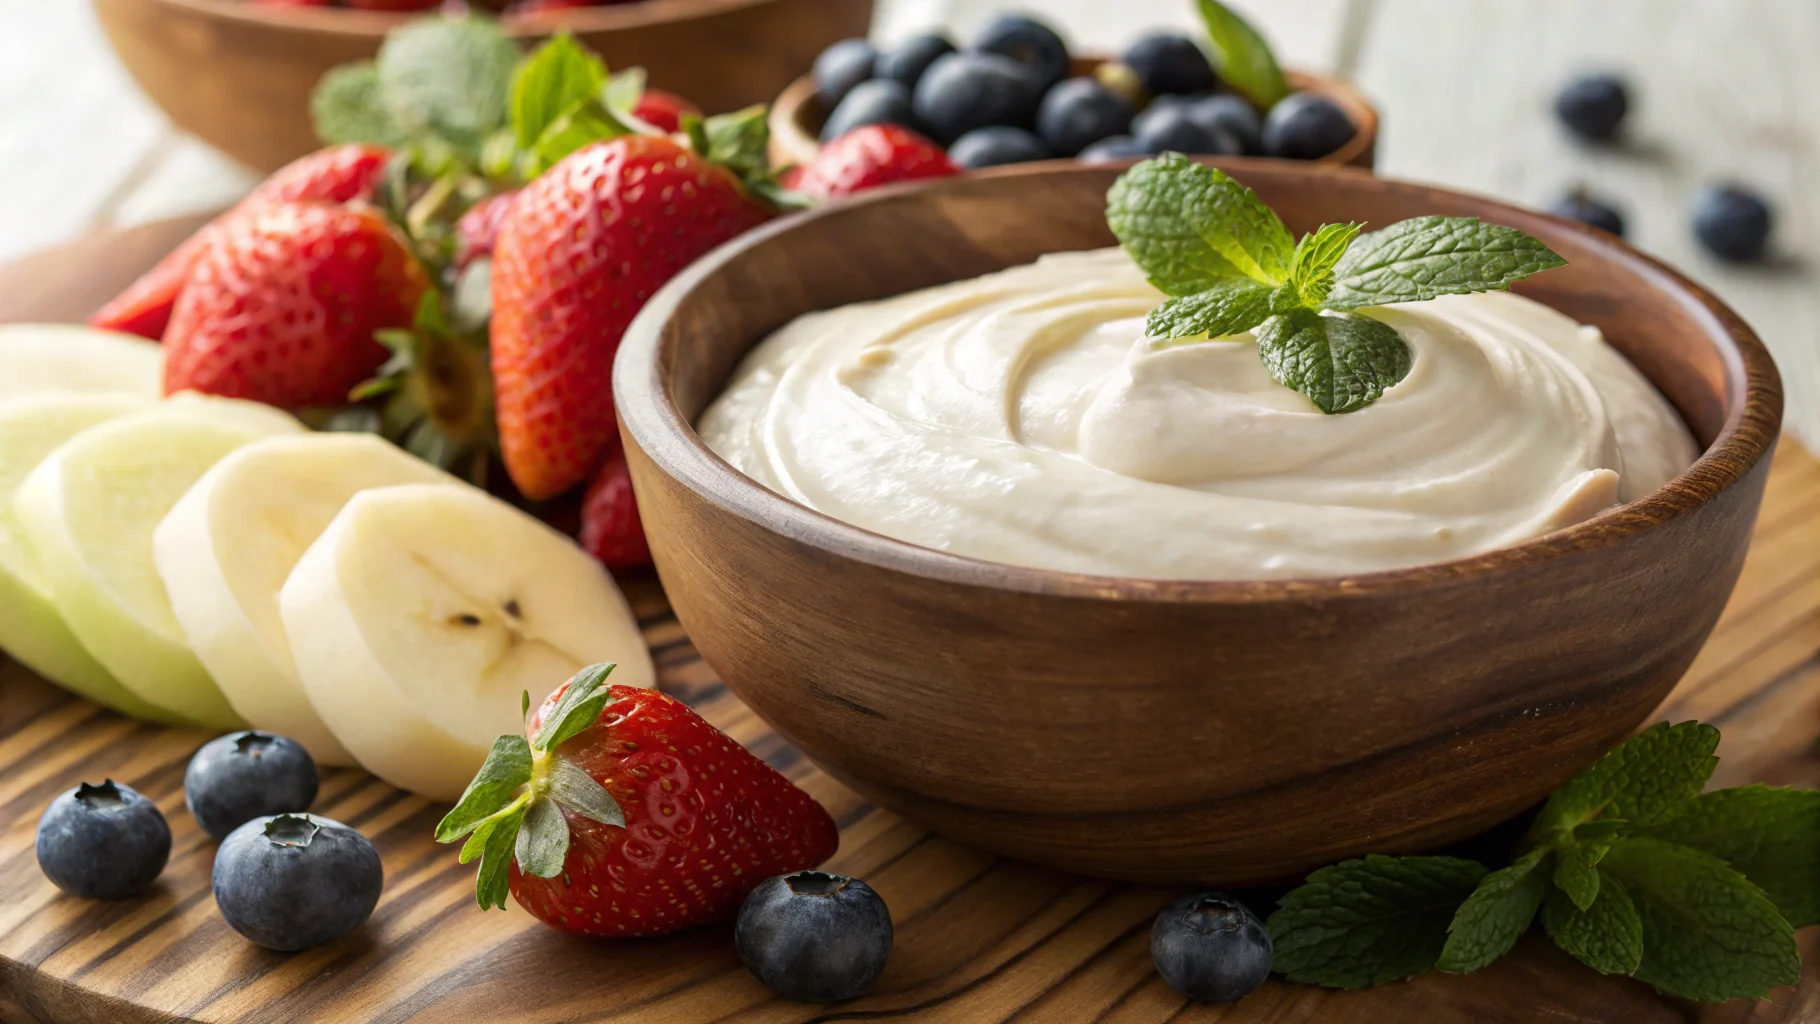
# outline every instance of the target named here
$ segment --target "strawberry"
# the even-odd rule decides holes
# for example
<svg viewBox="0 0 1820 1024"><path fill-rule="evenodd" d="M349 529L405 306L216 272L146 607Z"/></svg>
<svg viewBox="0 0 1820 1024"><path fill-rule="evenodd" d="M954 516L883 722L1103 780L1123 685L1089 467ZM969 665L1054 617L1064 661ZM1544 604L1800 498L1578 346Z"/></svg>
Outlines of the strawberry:
<svg viewBox="0 0 1820 1024"><path fill-rule="evenodd" d="M581 512L580 541L583 547L610 569L628 569L649 566L652 562L650 549L644 533L624 451L620 449L610 458L587 488Z"/></svg>
<svg viewBox="0 0 1820 1024"><path fill-rule="evenodd" d="M460 860L481 859L475 892L482 908L503 907L507 891L530 914L563 931L595 936L632 937L659 935L730 917L753 888L770 876L815 866L835 853L840 838L834 821L810 796L677 700L655 690L606 684L611 664L587 667L548 697L527 724L527 737L502 735L460 801L437 827L436 839L446 843L468 835Z"/></svg>
<svg viewBox="0 0 1820 1024"><path fill-rule="evenodd" d="M824 199L839 197L894 182L950 176L959 172L941 148L921 135L894 124L873 124L854 129L824 145L791 187Z"/></svg>
<svg viewBox="0 0 1820 1024"><path fill-rule="evenodd" d="M388 351L373 338L376 330L410 325L429 283L404 240L376 210L322 203L273 204L230 219L215 229L180 298L165 338L165 393L188 389L255 400L286 408L342 405L351 390L386 362Z"/></svg>
<svg viewBox="0 0 1820 1024"><path fill-rule="evenodd" d="M155 340L163 338L177 300L197 260L207 248L209 234L220 225L252 210L276 203L310 200L340 203L368 200L376 191L391 153L383 147L360 144L333 146L305 156L275 172L241 202L192 236L93 316L90 321L93 326L127 332Z"/></svg>
<svg viewBox="0 0 1820 1024"><path fill-rule="evenodd" d="M459 271L478 259L489 258L493 255L499 229L517 192L513 191L487 197L470 207L457 221L455 226L456 240L455 266Z"/></svg>
<svg viewBox="0 0 1820 1024"><path fill-rule="evenodd" d="M588 479L611 451L617 437L611 393L611 365L627 325L657 289L703 253L766 220L769 214L732 173L666 136L627 135L590 144L569 155L523 189L499 229L492 273L491 345L501 449L508 475L528 499L550 498Z"/></svg>
<svg viewBox="0 0 1820 1024"><path fill-rule="evenodd" d="M700 116L700 109L673 93L655 89L645 89L632 111L634 117L666 133L680 131L683 114Z"/></svg>

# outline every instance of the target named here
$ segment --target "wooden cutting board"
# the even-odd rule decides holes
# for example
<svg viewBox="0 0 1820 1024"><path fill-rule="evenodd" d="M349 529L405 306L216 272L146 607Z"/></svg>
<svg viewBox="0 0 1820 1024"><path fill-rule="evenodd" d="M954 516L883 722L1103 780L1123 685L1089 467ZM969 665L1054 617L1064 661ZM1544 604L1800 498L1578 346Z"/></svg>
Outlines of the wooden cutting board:
<svg viewBox="0 0 1820 1024"><path fill-rule="evenodd" d="M316 811L361 829L384 857L387 890L373 918L352 936L317 950L282 956L246 944L217 915L208 886L213 847L184 810L180 783L187 758L208 735L138 724L73 698L0 659L0 1021L57 1024L148 1024L152 1022L636 1022L640 1024L897 1018L977 1024L990 1021L1265 1022L1480 1024L1487 1022L1756 1022L1820 1020L1820 928L1801 933L1805 978L1767 1002L1704 1006L1659 998L1643 983L1594 975L1533 934L1499 964L1469 977L1437 975L1345 994L1273 981L1231 1008L1186 1004L1152 973L1147 947L1151 919L1172 893L1066 876L956 845L860 800L779 739L720 684L673 616L654 577L622 578L659 667L660 683L812 793L842 824L843 843L832 869L867 878L890 903L898 934L892 962L871 996L825 1008L777 1000L739 966L726 925L662 939L612 943L569 939L516 909L482 914L472 902L472 871L430 835L444 809L351 769L327 772ZM1773 471L1754 545L1725 618L1659 717L1705 720L1725 730L1716 786L1762 781L1820 788L1820 532L1810 511L1820 499L1820 462L1785 440ZM160 803L175 834L171 865L148 896L111 904L63 896L39 873L33 849L36 820L49 799L80 780L126 781ZM191 231L193 218L90 239L0 270L0 320L78 320Z"/></svg>

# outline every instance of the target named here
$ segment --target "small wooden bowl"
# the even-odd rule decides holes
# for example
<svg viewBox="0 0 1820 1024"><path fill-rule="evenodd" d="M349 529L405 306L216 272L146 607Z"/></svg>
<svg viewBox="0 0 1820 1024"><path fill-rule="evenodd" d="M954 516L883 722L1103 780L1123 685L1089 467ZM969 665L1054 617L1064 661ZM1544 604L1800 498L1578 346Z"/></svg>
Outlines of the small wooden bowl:
<svg viewBox="0 0 1820 1024"><path fill-rule="evenodd" d="M790 83L777 98L770 109L771 157L776 164L805 164L814 158L820 146L819 133L828 114L817 101L813 79L807 74ZM1370 170L1374 166L1376 142L1381 122L1377 110L1355 87L1341 78L1292 70L1285 72L1292 89L1316 91L1339 105L1356 127L1355 136L1339 149L1313 163L1324 165L1350 165ZM1106 58L1075 58L1073 74L1090 75Z"/></svg>
<svg viewBox="0 0 1820 1024"><path fill-rule="evenodd" d="M93 0L102 24L119 57L143 89L178 125L257 170L270 171L318 146L309 113L309 95L322 74L339 64L373 58L387 31L412 15L330 9L253 6L240 0ZM557 22L506 22L508 32L529 42L561 26L602 55L613 69L643 65L653 85L679 94L712 113L769 101L833 41L867 33L873 0L647 0L641 3L573 10Z"/></svg>
<svg viewBox="0 0 1820 1024"><path fill-rule="evenodd" d="M1469 836L1530 806L1640 725L1682 675L1715 623L1741 568L1782 415L1781 385L1770 356L1742 320L1705 290L1605 233L1482 198L1286 161L1218 160L1301 231L1339 220L1385 223L1425 214L1478 216L1535 234L1571 261L1517 289L1604 332L1678 407L1707 451L1685 474L1645 498L1549 536L1461 561L1346 578L1252 582L1171 582L1065 574L973 560L888 539L805 509L742 475L709 451L690 426L752 345L799 314L988 273L1054 251L1110 246L1103 196L1120 169L1051 161L879 192L773 223L713 252L658 294L633 325L618 358L615 393L638 497L667 594L700 651L732 689L777 730L862 793L960 841L1086 874L1145 881L1235 883L1280 879L1363 852L1417 852Z"/></svg>

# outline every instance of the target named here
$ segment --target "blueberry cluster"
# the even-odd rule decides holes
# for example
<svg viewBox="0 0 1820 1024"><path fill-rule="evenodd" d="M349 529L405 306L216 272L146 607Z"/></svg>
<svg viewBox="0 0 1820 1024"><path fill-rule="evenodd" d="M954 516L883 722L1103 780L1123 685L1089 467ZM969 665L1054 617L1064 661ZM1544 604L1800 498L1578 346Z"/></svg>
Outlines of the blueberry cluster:
<svg viewBox="0 0 1820 1024"><path fill-rule="evenodd" d="M964 50L940 34L917 35L881 52L860 38L834 43L817 58L813 71L818 103L828 114L820 137L826 142L867 124L894 123L925 135L944 146L955 165L974 168L1060 157L1099 162L1171 151L1210 155L1259 155L1314 160L1334 152L1352 138L1357 129L1335 102L1312 92L1293 93L1263 112L1235 92L1225 91L1204 49L1188 36L1163 32L1148 34L1130 45L1117 61L1102 64L1090 75L1072 76L1074 62L1061 35L1043 22L1021 14L1001 14L990 21Z"/></svg>

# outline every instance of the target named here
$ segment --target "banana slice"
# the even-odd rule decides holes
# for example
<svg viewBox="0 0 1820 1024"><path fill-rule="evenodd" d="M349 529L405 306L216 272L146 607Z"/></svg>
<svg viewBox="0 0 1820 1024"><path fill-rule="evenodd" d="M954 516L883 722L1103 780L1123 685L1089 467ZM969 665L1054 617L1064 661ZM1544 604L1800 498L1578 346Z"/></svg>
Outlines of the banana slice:
<svg viewBox="0 0 1820 1024"><path fill-rule="evenodd" d="M111 419L154 407L153 399L125 393L55 391L0 400L0 647L31 670L83 697L125 713L145 717L159 717L159 711L122 687L87 651L72 634L53 605L39 561L14 515L12 497L28 473L56 449L84 430Z"/></svg>
<svg viewBox="0 0 1820 1024"><path fill-rule="evenodd" d="M298 563L280 594L281 615L302 683L330 730L367 770L393 784L438 800L455 800L478 769L497 735L521 731L520 694L528 690L538 701L587 663L618 661L612 682L651 687L655 672L630 608L605 570L573 542L533 517L477 489L459 485L399 485L356 494Z"/></svg>
<svg viewBox="0 0 1820 1024"><path fill-rule="evenodd" d="M185 639L235 711L255 727L286 735L303 744L320 764L351 765L355 762L312 708L299 680L279 614L278 594L299 559L354 494L373 488L406 483L456 483L456 479L370 434L305 434L273 437L246 445L220 460L179 500L153 534L154 559Z"/></svg>
<svg viewBox="0 0 1820 1024"><path fill-rule="evenodd" d="M67 324L9 324L0 328L0 398L51 391L112 392L155 398L161 394L163 354L160 345L126 334Z"/></svg>
<svg viewBox="0 0 1820 1024"><path fill-rule="evenodd" d="M72 634L128 691L172 717L224 730L243 725L186 645L152 560L153 530L192 483L228 452L259 437L302 431L302 425L288 415L257 403L185 394L143 412L107 421L76 435L33 469L14 495L14 511L39 560L50 597Z"/></svg>

